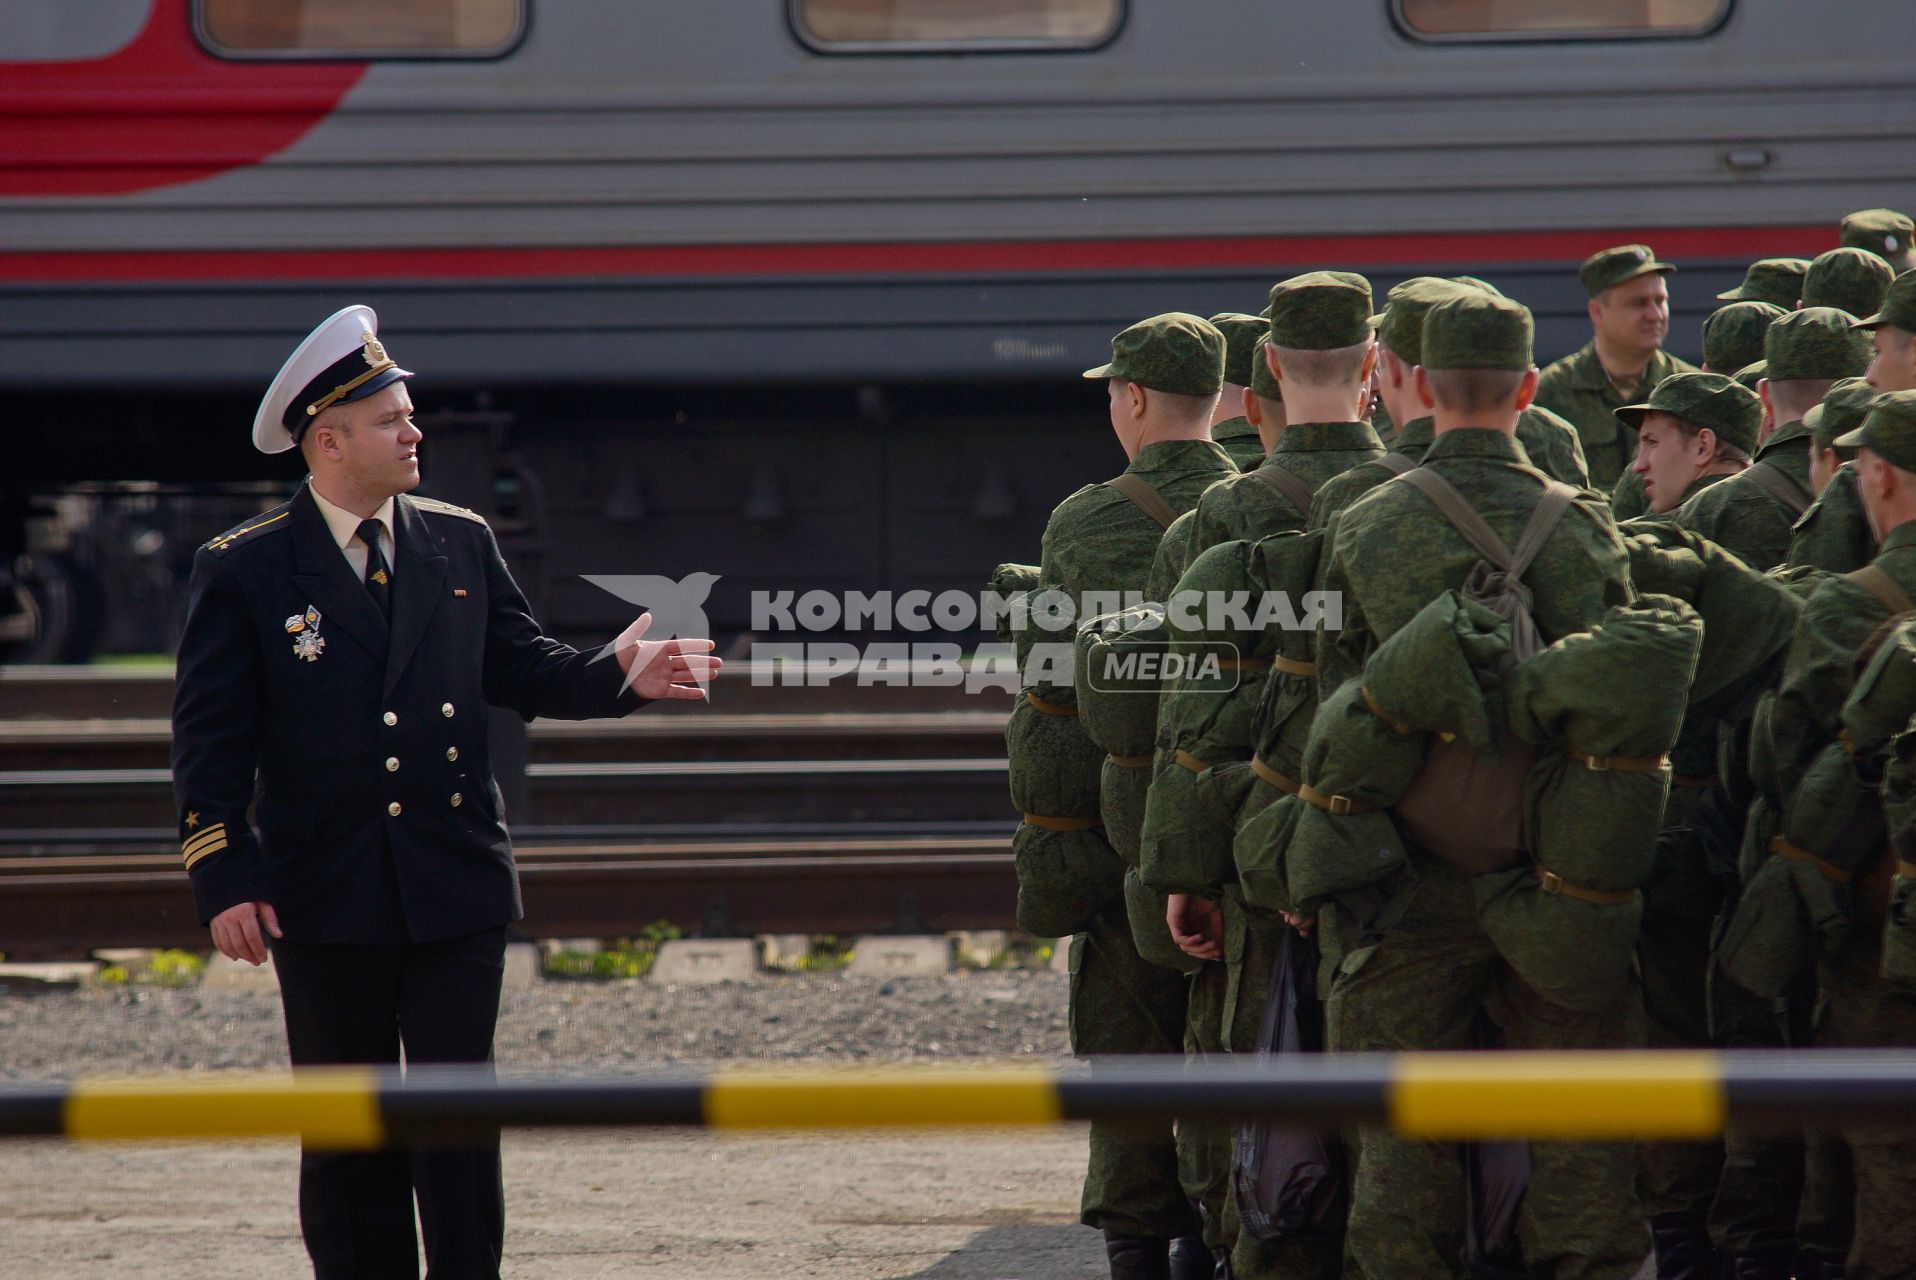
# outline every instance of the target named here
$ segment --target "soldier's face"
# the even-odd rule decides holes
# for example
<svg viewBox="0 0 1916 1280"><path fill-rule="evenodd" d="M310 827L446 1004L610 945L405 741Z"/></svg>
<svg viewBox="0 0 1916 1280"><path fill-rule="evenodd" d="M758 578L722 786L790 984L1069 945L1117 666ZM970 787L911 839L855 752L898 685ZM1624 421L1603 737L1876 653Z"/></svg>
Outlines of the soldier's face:
<svg viewBox="0 0 1916 1280"><path fill-rule="evenodd" d="M1638 433L1638 450L1632 468L1641 478L1652 510L1659 514L1675 509L1689 485L1704 471L1714 450L1714 438L1701 432L1689 436L1678 426L1678 419L1667 413L1651 412L1645 414Z"/></svg>
<svg viewBox="0 0 1916 1280"><path fill-rule="evenodd" d="M1659 349L1667 333L1669 318L1668 288L1661 274L1639 277L1614 287L1596 299L1593 305L1593 317L1597 330L1611 345L1626 349L1648 352Z"/></svg>
<svg viewBox="0 0 1916 1280"><path fill-rule="evenodd" d="M1817 447L1812 441L1810 448L1810 476L1812 492L1820 495L1830 480L1843 465L1843 460L1836 450Z"/></svg>
<svg viewBox="0 0 1916 1280"><path fill-rule="evenodd" d="M1871 332L1876 353L1866 372L1866 378L1873 390L1880 394L1894 391L1916 389L1916 334L1891 325L1882 325Z"/></svg>
<svg viewBox="0 0 1916 1280"><path fill-rule="evenodd" d="M353 406L352 430L341 437L341 461L355 483L367 491L394 495L412 490L419 484L420 475L417 449L423 435L412 422L413 405L404 382L398 382Z"/></svg>

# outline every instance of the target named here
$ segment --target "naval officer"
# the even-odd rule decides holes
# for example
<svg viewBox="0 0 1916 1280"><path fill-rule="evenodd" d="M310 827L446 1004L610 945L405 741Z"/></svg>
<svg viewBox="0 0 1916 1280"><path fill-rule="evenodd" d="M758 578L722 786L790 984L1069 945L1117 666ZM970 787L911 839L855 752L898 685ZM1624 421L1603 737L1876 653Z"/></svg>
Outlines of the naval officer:
<svg viewBox="0 0 1916 1280"><path fill-rule="evenodd" d="M372 309L354 305L325 320L297 349L273 382L253 423L253 444L267 454L299 449L310 474L291 501L207 542L195 555L173 713L173 773L184 862L214 943L228 958L276 964L293 1064L398 1063L490 1061L508 925L522 916L517 875L487 752L487 704L568 720L621 715L654 698L699 698L718 663L709 640L644 641L649 614L628 627L605 662L542 635L483 518L459 507L408 495L421 479L407 372L383 348ZM303 1154L299 1195L302 1232L319 1278L417 1276L414 1196L431 1278L497 1277L503 1243L503 1198L497 1138L486 1148Z"/></svg>

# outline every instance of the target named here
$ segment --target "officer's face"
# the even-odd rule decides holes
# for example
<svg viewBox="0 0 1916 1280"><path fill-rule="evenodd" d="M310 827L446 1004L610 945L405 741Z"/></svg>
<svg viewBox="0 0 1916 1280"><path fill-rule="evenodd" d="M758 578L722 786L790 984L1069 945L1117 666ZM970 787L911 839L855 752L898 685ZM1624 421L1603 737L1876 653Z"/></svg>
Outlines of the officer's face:
<svg viewBox="0 0 1916 1280"><path fill-rule="evenodd" d="M404 382L398 382L353 406L352 429L340 437L341 465L349 472L354 483L367 491L392 495L410 491L418 485L420 478L417 449L423 435L412 422L413 406Z"/></svg>
<svg viewBox="0 0 1916 1280"><path fill-rule="evenodd" d="M1689 485L1702 473L1714 449L1713 438L1703 433L1688 435L1680 428L1676 417L1662 412L1645 413L1638 435L1638 450L1632 468L1642 479L1652 511L1662 514L1675 508Z"/></svg>
<svg viewBox="0 0 1916 1280"><path fill-rule="evenodd" d="M1866 378L1873 390L1880 394L1901 390L1916 389L1916 334L1891 325L1882 325L1871 332L1876 354L1866 372Z"/></svg>
<svg viewBox="0 0 1916 1280"><path fill-rule="evenodd" d="M1612 345L1626 349L1649 352L1660 348L1667 332L1669 316L1668 290L1663 276L1658 274L1639 277L1614 287L1596 300L1594 317L1598 330Z"/></svg>

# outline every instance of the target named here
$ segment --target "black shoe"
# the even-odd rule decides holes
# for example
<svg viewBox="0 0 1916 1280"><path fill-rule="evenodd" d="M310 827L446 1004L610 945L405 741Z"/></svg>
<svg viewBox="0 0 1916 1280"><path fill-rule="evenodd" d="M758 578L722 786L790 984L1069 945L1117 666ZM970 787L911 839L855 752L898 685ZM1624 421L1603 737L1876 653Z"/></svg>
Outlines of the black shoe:
<svg viewBox="0 0 1916 1280"><path fill-rule="evenodd" d="M1105 1242L1112 1280L1170 1280L1168 1249L1170 1242L1162 1238L1107 1236Z"/></svg>
<svg viewBox="0 0 1916 1280"><path fill-rule="evenodd" d="M1652 1219L1650 1223L1655 1259L1656 1280L1712 1280L1717 1275L1715 1251L1707 1231L1707 1217L1703 1214L1667 1214Z"/></svg>
<svg viewBox="0 0 1916 1280"><path fill-rule="evenodd" d="M1798 1280L1845 1280L1846 1268L1846 1260L1827 1260L1798 1254L1794 1273Z"/></svg>
<svg viewBox="0 0 1916 1280"><path fill-rule="evenodd" d="M1231 1264L1231 1250L1219 1249L1214 1251L1215 1260L1212 1275L1212 1280L1233 1280L1233 1274Z"/></svg>
<svg viewBox="0 0 1916 1280"><path fill-rule="evenodd" d="M1168 1247L1168 1274L1171 1280L1215 1280L1216 1259L1201 1237L1196 1235L1187 1235L1172 1240Z"/></svg>

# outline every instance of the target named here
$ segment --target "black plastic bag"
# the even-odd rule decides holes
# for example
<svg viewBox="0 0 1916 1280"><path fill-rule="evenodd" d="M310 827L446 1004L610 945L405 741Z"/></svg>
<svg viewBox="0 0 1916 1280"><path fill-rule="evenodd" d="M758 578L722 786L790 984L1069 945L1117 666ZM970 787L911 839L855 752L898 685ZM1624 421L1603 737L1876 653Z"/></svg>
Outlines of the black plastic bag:
<svg viewBox="0 0 1916 1280"><path fill-rule="evenodd" d="M1462 1258L1463 1275L1472 1280L1526 1280L1530 1273L1524 1264L1518 1224L1533 1169L1528 1141L1466 1143L1461 1151L1466 1193L1466 1227ZM1480 1010L1472 1024L1472 1048L1490 1050L1506 1048L1502 1031Z"/></svg>

